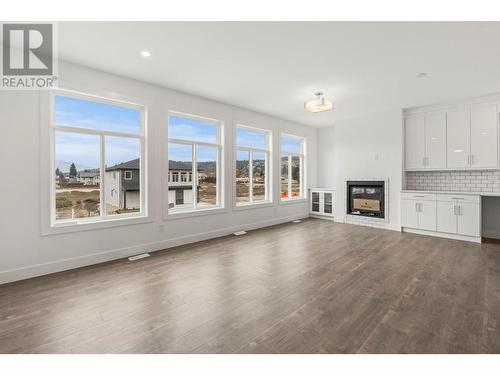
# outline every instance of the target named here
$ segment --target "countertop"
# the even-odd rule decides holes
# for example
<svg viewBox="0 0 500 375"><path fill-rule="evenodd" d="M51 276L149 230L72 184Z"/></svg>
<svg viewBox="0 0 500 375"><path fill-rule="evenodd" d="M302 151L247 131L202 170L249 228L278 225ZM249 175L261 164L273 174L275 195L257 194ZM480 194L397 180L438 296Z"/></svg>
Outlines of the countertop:
<svg viewBox="0 0 500 375"><path fill-rule="evenodd" d="M486 196L495 197L500 197L500 192L487 192L479 191L481 192L453 191L443 191L421 190L401 190L402 193L418 193L422 194L426 193L441 194L462 195Z"/></svg>

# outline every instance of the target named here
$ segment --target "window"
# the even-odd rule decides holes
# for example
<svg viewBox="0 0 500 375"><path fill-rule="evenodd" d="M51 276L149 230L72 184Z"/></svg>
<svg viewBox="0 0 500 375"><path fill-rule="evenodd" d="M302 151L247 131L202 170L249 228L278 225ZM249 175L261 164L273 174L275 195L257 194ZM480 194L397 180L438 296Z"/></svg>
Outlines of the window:
<svg viewBox="0 0 500 375"><path fill-rule="evenodd" d="M220 121L182 114L170 113L168 120L168 174L172 176L171 180L168 184L168 213L176 213L222 207L222 196L221 191L222 183L221 160L222 148L221 137L222 125Z"/></svg>
<svg viewBox="0 0 500 375"><path fill-rule="evenodd" d="M110 219L119 215L144 216L144 195L143 191L144 171L143 167L145 138L144 133L144 110L141 106L66 92L57 90L53 96L51 134L53 141L52 190L51 205L52 209L51 224L65 224L75 222L89 222ZM124 182L118 177L124 172ZM81 176L93 176L88 179Z"/></svg>
<svg viewBox="0 0 500 375"><path fill-rule="evenodd" d="M235 168L236 198L236 205L240 206L249 205L256 203L269 202L271 195L269 192L270 182L269 164L270 156L270 132L238 125L236 128L236 164Z"/></svg>
<svg viewBox="0 0 500 375"><path fill-rule="evenodd" d="M304 179L305 139L295 136L282 134L280 141L281 154L280 157L280 194L281 200L291 200L305 197L304 196Z"/></svg>

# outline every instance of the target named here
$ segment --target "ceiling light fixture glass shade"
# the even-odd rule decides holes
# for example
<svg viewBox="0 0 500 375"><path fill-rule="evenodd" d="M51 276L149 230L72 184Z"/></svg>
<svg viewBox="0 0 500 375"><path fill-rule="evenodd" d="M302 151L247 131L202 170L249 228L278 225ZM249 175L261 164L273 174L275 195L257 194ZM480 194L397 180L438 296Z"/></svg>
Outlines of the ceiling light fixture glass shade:
<svg viewBox="0 0 500 375"><path fill-rule="evenodd" d="M323 93L319 92L315 93L316 99L304 102L304 108L309 111L314 113L333 110L334 107L333 102L324 98Z"/></svg>

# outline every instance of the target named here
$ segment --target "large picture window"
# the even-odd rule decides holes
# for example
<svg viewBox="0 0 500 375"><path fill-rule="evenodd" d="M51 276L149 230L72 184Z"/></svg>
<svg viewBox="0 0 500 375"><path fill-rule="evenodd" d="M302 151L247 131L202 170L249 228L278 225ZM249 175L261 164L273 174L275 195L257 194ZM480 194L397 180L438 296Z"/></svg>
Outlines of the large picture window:
<svg viewBox="0 0 500 375"><path fill-rule="evenodd" d="M305 139L300 137L290 135L282 134L280 141L280 196L282 201L304 198L304 189L305 143Z"/></svg>
<svg viewBox="0 0 500 375"><path fill-rule="evenodd" d="M120 216L142 216L145 210L144 203L144 146L145 142L144 121L144 110L142 106L125 103L62 91L53 92L51 131L53 145L52 182L52 224L105 220Z"/></svg>
<svg viewBox="0 0 500 375"><path fill-rule="evenodd" d="M190 115L171 113L168 119L168 170L167 174L168 198L168 213L176 213L194 211L222 207L221 190L222 183L221 160L222 147L221 138L221 122Z"/></svg>
<svg viewBox="0 0 500 375"><path fill-rule="evenodd" d="M270 181L269 165L271 160L270 153L270 132L239 125L236 128L236 147L235 184L236 206L251 205L257 203L269 202L271 196L269 191Z"/></svg>

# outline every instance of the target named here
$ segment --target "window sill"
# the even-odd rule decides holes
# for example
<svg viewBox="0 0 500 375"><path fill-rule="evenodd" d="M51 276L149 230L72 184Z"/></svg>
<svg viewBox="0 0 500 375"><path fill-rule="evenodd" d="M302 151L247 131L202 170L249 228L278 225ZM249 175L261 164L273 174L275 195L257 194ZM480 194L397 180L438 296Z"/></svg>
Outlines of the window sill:
<svg viewBox="0 0 500 375"><path fill-rule="evenodd" d="M149 223L153 221L149 216L129 216L116 218L109 218L97 220L79 221L72 221L55 223L46 228L42 228L42 236L84 231L110 228L129 225L138 224Z"/></svg>
<svg viewBox="0 0 500 375"><path fill-rule="evenodd" d="M299 198L294 198L284 199L280 199L279 204L282 205L298 203L306 203L308 200L308 198L301 197Z"/></svg>
<svg viewBox="0 0 500 375"><path fill-rule="evenodd" d="M233 208L234 211L246 210L251 209L261 208L270 207L274 206L274 203L271 201L263 201L261 202L249 204L235 204Z"/></svg>
<svg viewBox="0 0 500 375"><path fill-rule="evenodd" d="M219 207L199 209L197 210L190 210L174 212L168 212L167 210L167 214L164 218L164 221L180 219L199 216L212 215L218 214L227 213L227 209L219 206Z"/></svg>

